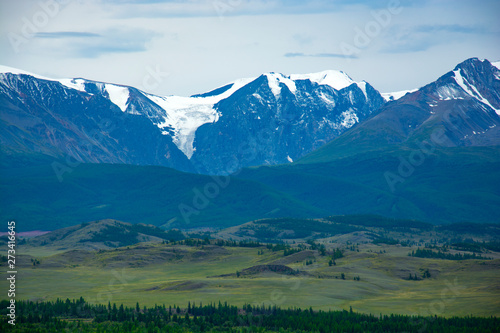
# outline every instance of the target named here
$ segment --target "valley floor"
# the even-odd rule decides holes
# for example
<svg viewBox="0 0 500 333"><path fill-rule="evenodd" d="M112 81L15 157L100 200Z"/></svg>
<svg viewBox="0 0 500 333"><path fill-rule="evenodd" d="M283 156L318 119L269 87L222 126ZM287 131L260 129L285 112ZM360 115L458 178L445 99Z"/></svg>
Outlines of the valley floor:
<svg viewBox="0 0 500 333"><path fill-rule="evenodd" d="M137 302L149 306L165 304L187 307L188 303L203 304L220 301L239 306L246 304L278 306L282 308L297 307L304 309L327 310L352 309L356 312L378 314L436 315L445 317L473 315L478 316L500 316L500 257L496 251L483 255L494 259L451 260L409 257L408 253L418 248L365 242L355 243L358 233L348 235L352 240L342 246L343 256L332 261L332 256L341 239L325 239L326 251L324 255L317 249L307 249L285 256L284 251L264 245L256 247L220 246L214 244L194 245L155 243L142 243L110 250L91 251L87 250L55 251L45 250L43 257L38 248L20 247L21 255L18 259L17 299L41 301L84 297L87 302L97 304L116 303L134 307ZM7 290L7 280L1 280L0 289ZM421 278L427 270L431 277ZM408 279L414 275L418 280Z"/></svg>

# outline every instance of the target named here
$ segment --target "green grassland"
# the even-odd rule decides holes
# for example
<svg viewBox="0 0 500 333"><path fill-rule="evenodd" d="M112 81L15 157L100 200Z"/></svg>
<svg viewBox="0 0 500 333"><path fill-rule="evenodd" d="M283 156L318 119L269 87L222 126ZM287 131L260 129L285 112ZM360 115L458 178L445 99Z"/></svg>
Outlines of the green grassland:
<svg viewBox="0 0 500 333"><path fill-rule="evenodd" d="M457 233L448 230L440 231L436 228L411 229L385 228L348 224L350 228L359 227L356 231L347 230L321 238L318 232L315 237L295 238L286 240L295 248L301 243L306 249L284 257L284 250L274 251L265 245L256 247L219 246L213 243L189 246L179 243L151 241L121 247L96 250L80 249L63 251L55 247L20 245L17 265L16 299L49 300L84 297L88 302L105 304L109 302L134 306L138 302L142 305L152 306L158 304L187 306L188 302L204 303L223 301L233 305L256 304L276 305L283 308L296 307L323 310L353 309L360 312L378 314L408 314L452 316L476 315L481 316L500 316L500 253L490 251L482 253L485 259L471 260L450 260L409 257L408 253L432 241L439 245L438 240L449 240L457 235L479 241L495 239L495 234ZM244 274L238 274L249 268L261 265L282 265L293 269L298 274L283 274L267 270ZM406 246L399 244L374 243L375 239L395 239L410 243ZM342 248L344 256L335 260L336 265L330 265L332 250ZM410 273L420 276L428 269L432 277L415 281L407 279ZM313 238L316 246L325 246L325 255L310 247ZM228 229L217 233L228 237L240 230ZM7 290L6 280L0 282L0 289ZM32 259L40 261L38 265L32 265ZM277 224L286 225L285 221L279 220Z"/></svg>

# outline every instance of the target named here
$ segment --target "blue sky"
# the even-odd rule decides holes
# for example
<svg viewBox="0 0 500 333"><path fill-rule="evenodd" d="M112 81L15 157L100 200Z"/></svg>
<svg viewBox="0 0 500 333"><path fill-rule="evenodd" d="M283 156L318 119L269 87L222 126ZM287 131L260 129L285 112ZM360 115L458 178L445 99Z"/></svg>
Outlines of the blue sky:
<svg viewBox="0 0 500 333"><path fill-rule="evenodd" d="M329 69L342 70L358 81L365 80L382 92L417 88L432 81L469 57L485 58L494 61L500 60L500 0L466 1L438 0L434 1L332 0L289 1L281 0L192 0L188 1L132 0L20 0L0 3L0 63L54 78L80 77L135 86L146 91L162 95L188 95L205 92L238 78L255 77L265 72L280 72L284 74L317 72Z"/></svg>

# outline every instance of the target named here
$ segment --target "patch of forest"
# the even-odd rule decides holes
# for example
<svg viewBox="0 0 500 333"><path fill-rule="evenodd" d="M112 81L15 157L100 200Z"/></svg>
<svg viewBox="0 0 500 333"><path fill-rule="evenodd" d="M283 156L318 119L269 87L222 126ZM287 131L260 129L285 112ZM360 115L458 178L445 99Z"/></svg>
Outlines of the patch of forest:
<svg viewBox="0 0 500 333"><path fill-rule="evenodd" d="M135 307L112 304L102 305L89 304L82 298L76 300L60 300L43 302L19 301L15 302L16 312L15 326L8 323L7 311L8 301L0 301L0 312L4 320L0 321L0 332L56 332L60 331L73 332L404 332L470 332L471 327L476 332L495 332L500 326L500 320L495 317L475 317L471 316L446 318L435 316L384 315L379 317L369 314L356 313L352 310L330 311L313 311L313 309L284 309L274 306L258 306L247 304L240 308L226 303L195 304L189 302L187 309L176 306L168 306L141 307L138 302Z"/></svg>

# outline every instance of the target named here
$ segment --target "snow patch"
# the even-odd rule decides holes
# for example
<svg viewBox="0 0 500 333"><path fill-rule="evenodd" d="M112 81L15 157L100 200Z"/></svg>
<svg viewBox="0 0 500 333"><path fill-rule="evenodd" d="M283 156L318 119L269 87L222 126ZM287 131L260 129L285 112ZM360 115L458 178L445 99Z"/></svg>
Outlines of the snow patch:
<svg viewBox="0 0 500 333"><path fill-rule="evenodd" d="M359 120L355 112L352 108L349 108L349 109L341 113L343 114L339 115L342 117L341 125L345 128L350 128L356 124Z"/></svg>
<svg viewBox="0 0 500 333"><path fill-rule="evenodd" d="M454 70L454 78L456 82L465 92L473 97L475 97L473 91L467 86L468 82L464 79L460 72L460 70L456 70L455 72ZM465 83L467 82L467 84Z"/></svg>
<svg viewBox="0 0 500 333"><path fill-rule="evenodd" d="M266 76L268 80L269 86L273 94L277 97L281 94L281 90L280 83L281 83L285 84L292 93L295 94L296 90L296 86L294 81L293 81L288 77L283 76L282 74L270 73L266 73L265 76Z"/></svg>
<svg viewBox="0 0 500 333"><path fill-rule="evenodd" d="M46 80L53 80L53 79L42 76L35 74L22 70L15 68L7 66L0 65L0 73L9 73L17 75L27 75L32 76L39 79Z"/></svg>
<svg viewBox="0 0 500 333"><path fill-rule="evenodd" d="M461 75L460 70L455 70L454 72L454 76L455 80L457 83L466 93L475 98L482 103L487 105L493 109L499 116L500 114L500 109L497 109L491 105L489 101L482 96L474 85L472 85Z"/></svg>
<svg viewBox="0 0 500 333"><path fill-rule="evenodd" d="M308 80L319 85L326 85L331 87L336 90L341 90L355 83L363 92L367 97L366 90L366 82L364 81L358 83L352 80L348 75L341 71L329 70L321 72L306 74L292 74L289 76L273 73L269 73L263 74L267 77L269 84L271 90L276 97L280 95L281 91L280 83L285 84L294 95L296 91L296 85L295 81L302 80Z"/></svg>
<svg viewBox="0 0 500 333"><path fill-rule="evenodd" d="M204 100L208 103L215 104L223 99L230 97L232 94L241 88L255 80L255 78L242 78L229 83L223 86L226 86L230 84L232 84L231 88L222 93L218 95L211 96L205 97L188 97L195 99Z"/></svg>
<svg viewBox="0 0 500 333"><path fill-rule="evenodd" d="M419 89L413 89L411 90L404 90L395 92L385 93L381 93L382 96L386 102L393 101L397 100L409 93L412 93L418 90Z"/></svg>
<svg viewBox="0 0 500 333"><path fill-rule="evenodd" d="M319 96L324 102L328 104L332 104L332 107L335 107L335 101L330 99L322 92L319 95Z"/></svg>
<svg viewBox="0 0 500 333"><path fill-rule="evenodd" d="M261 104L265 104L263 102L263 98L258 94L257 93L253 93L252 96L256 98Z"/></svg>
<svg viewBox="0 0 500 333"><path fill-rule="evenodd" d="M464 98L462 97L458 97L450 98L452 97L447 97L441 100L446 101L459 99L460 100L464 100Z"/></svg>
<svg viewBox="0 0 500 333"><path fill-rule="evenodd" d="M352 91L349 91L349 100L351 105L353 105L355 101L355 98Z"/></svg>
<svg viewBox="0 0 500 333"><path fill-rule="evenodd" d="M77 90L82 92L86 92L85 83L90 83L95 84L102 93L107 92L109 100L120 108L124 113L128 106L129 90L127 87L106 83L92 81L88 81L83 79L60 79L56 81L69 88Z"/></svg>
<svg viewBox="0 0 500 333"><path fill-rule="evenodd" d="M327 70L322 72L307 74L294 74L290 75L290 80L309 80L316 83L320 85L328 85L336 90L340 90L349 86L354 83L355 83L348 75L341 71Z"/></svg>
<svg viewBox="0 0 500 333"><path fill-rule="evenodd" d="M293 163L293 159L289 156L287 154L287 160L292 163Z"/></svg>
<svg viewBox="0 0 500 333"><path fill-rule="evenodd" d="M104 85L106 92L107 90L110 101L116 105L124 112L126 111L128 105L129 93L129 89L126 87L110 84L106 84Z"/></svg>
<svg viewBox="0 0 500 333"><path fill-rule="evenodd" d="M440 100L451 100L461 98L463 99L463 92L460 91L456 89L452 86L442 86L437 89L437 96L438 96Z"/></svg>
<svg viewBox="0 0 500 333"><path fill-rule="evenodd" d="M79 91L86 92L85 89L85 83L86 81L82 79L61 79L57 81L59 82L63 85L71 89L74 89Z"/></svg>
<svg viewBox="0 0 500 333"><path fill-rule="evenodd" d="M356 83L357 85L362 91L365 96L366 99L368 99L367 93L366 90L366 83L367 85L366 81L364 81Z"/></svg>

